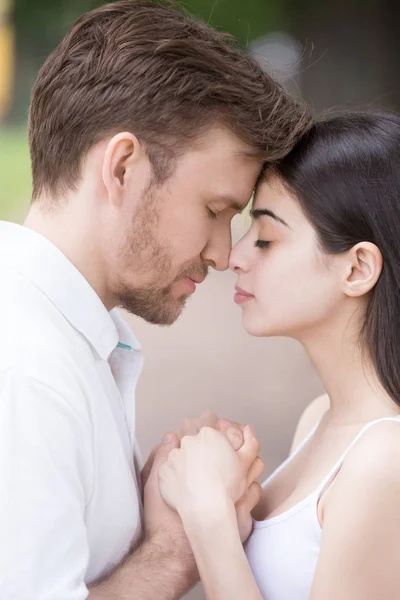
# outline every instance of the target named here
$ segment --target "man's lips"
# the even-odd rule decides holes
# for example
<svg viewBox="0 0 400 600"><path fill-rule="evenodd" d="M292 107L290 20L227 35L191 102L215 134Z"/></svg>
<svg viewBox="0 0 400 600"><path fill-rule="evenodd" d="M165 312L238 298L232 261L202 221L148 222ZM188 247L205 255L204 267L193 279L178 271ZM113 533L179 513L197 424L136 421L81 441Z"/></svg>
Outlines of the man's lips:
<svg viewBox="0 0 400 600"><path fill-rule="evenodd" d="M207 277L203 276L198 276L196 277L190 276L187 277L197 284L201 284L205 279Z"/></svg>
<svg viewBox="0 0 400 600"><path fill-rule="evenodd" d="M206 274L202 273L204 274L192 275L186 274L181 277L179 281L185 281L187 286L188 286L189 294L191 294L195 292L196 288L197 285L202 283L205 279L206 278Z"/></svg>

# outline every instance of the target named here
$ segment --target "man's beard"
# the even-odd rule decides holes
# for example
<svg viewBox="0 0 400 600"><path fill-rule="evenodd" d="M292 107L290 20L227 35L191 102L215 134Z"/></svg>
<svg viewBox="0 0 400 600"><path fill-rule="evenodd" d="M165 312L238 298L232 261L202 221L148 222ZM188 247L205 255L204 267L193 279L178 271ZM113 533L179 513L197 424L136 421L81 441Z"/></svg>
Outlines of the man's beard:
<svg viewBox="0 0 400 600"><path fill-rule="evenodd" d="M129 288L126 286L121 286L118 293L118 298L119 306L131 313L142 318L148 322L153 324L164 325L170 325L174 323L180 315L185 305L188 295L183 295L177 298L171 296L172 284L161 288L155 286L151 286L144 288ZM202 272L202 276L206 275L205 268ZM185 277L182 273L177 279ZM191 271L193 277L193 267Z"/></svg>
<svg viewBox="0 0 400 600"><path fill-rule="evenodd" d="M189 295L185 294L177 298L172 296L172 289L175 282L186 277L193 279L201 279L206 277L208 270L206 265L202 264L193 265L182 270L170 283L160 287L159 282L166 281L166 274L173 272L173 264L170 248L158 241L156 235L158 222L157 215L157 202L150 189L144 196L139 210L135 217L133 226L120 248L120 255L126 270L131 265L131 269L151 282L145 286L134 288L122 281L118 282L115 294L120 307L152 324L167 325L173 324L180 315Z"/></svg>
<svg viewBox="0 0 400 600"><path fill-rule="evenodd" d="M121 288L118 296L119 306L130 313L140 317L149 323L161 325L169 325L173 324L180 314L185 304L186 296L172 302L168 297L168 288L160 289L150 289L152 288L137 289Z"/></svg>

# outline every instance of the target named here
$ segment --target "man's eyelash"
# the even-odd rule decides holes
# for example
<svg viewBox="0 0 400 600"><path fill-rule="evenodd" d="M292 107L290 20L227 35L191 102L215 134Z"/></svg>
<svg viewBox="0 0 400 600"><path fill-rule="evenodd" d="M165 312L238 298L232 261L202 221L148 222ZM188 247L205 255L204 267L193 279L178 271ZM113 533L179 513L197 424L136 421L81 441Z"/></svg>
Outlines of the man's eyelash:
<svg viewBox="0 0 400 600"><path fill-rule="evenodd" d="M267 248L271 243L270 241L260 240L256 240L255 245L255 247L260 248Z"/></svg>
<svg viewBox="0 0 400 600"><path fill-rule="evenodd" d="M217 219L217 213L213 212L211 209L207 208L207 211L210 217L211 218L215 220Z"/></svg>

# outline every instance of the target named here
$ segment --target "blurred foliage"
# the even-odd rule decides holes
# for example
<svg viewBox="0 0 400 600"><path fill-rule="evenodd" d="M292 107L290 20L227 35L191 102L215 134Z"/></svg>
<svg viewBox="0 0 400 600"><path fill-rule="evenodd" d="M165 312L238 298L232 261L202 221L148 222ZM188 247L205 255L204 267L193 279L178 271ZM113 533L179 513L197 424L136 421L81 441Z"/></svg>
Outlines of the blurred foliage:
<svg viewBox="0 0 400 600"><path fill-rule="evenodd" d="M284 2L277 0L176 0L187 10L214 26L230 32L236 36L243 45L278 26L281 16ZM105 2L97 0L34 0L15 0L14 19L18 31L23 33L25 40L33 40L36 47L47 53L54 47L64 33L79 15Z"/></svg>
<svg viewBox="0 0 400 600"><path fill-rule="evenodd" d="M198 16L211 25L215 27L220 28L233 34L244 47L253 40L267 33L280 27L280 23L282 22L284 1L276 0L189 0L180 3L190 12Z"/></svg>
<svg viewBox="0 0 400 600"><path fill-rule="evenodd" d="M29 98L29 90L41 65L76 19L83 13L105 3L105 0L34 0L14 0L13 20L16 31L16 79L14 93L13 109L9 119L13 122L25 121ZM240 43L244 46L260 36L279 27L285 2L280 0L176 0L189 12L213 26L231 33L236 36Z"/></svg>
<svg viewBox="0 0 400 600"><path fill-rule="evenodd" d="M21 127L9 129L5 128L0 129L0 165L1 183L0 206L0 219L7 218L14 219L18 219L21 212L27 207L30 197L31 183L30 164L26 128L21 126Z"/></svg>

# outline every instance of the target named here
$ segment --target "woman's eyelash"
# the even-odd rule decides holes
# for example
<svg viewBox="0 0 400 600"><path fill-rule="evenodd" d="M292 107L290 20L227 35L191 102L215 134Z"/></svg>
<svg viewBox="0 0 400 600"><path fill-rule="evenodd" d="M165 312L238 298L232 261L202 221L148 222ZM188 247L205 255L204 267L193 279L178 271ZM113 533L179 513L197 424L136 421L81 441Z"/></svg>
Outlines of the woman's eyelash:
<svg viewBox="0 0 400 600"><path fill-rule="evenodd" d="M211 210L212 209L207 208L207 211L210 217L215 220L216 218L217 220L217 214Z"/></svg>
<svg viewBox="0 0 400 600"><path fill-rule="evenodd" d="M270 241L260 240L256 240L255 245L255 247L260 248L267 248L271 243Z"/></svg>

